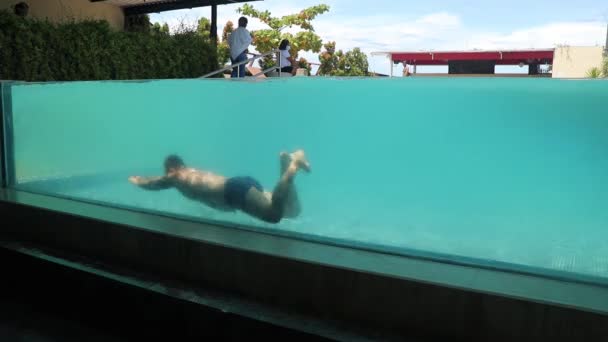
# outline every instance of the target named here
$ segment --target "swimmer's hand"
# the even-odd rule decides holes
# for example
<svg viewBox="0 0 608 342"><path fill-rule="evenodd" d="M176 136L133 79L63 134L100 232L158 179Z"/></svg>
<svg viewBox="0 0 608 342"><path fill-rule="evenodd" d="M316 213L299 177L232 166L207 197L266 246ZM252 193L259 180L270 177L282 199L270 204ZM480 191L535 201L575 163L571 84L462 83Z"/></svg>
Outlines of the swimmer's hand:
<svg viewBox="0 0 608 342"><path fill-rule="evenodd" d="M141 187L148 190L161 190L170 188L172 185L170 179L164 176L156 177L150 177L132 176L128 178L131 183Z"/></svg>

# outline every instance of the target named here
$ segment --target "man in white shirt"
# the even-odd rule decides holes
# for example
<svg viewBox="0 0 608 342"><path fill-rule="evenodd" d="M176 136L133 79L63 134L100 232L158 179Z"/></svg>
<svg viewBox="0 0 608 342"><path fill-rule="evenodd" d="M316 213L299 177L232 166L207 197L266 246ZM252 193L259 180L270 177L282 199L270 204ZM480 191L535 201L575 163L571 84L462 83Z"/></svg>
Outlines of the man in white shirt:
<svg viewBox="0 0 608 342"><path fill-rule="evenodd" d="M252 38L250 32L246 28L248 21L246 17L240 17L238 23L238 28L231 33L228 39L228 43L230 47L231 61L232 65L247 60L247 55L248 47L252 42ZM240 77L245 77L246 64L243 64L232 69L231 78Z"/></svg>

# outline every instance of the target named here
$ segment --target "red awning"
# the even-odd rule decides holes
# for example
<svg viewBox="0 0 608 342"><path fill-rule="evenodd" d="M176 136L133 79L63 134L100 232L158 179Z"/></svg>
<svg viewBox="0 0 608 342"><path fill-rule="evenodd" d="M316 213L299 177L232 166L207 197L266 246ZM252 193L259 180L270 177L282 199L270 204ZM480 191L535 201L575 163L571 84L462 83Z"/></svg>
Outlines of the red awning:
<svg viewBox="0 0 608 342"><path fill-rule="evenodd" d="M426 65L446 65L450 61L474 61L491 60L496 61L496 64L503 65L516 65L522 63L526 64L533 63L552 63L554 54L554 49L548 49L544 50L528 50L486 51L440 51L418 52L387 52L395 62L405 62L409 64Z"/></svg>

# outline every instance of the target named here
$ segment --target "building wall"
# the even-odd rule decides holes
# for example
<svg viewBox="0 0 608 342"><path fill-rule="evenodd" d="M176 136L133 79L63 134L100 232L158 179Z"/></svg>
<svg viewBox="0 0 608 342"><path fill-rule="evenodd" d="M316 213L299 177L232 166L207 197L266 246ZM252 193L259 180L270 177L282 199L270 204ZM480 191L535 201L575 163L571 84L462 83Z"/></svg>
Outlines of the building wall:
<svg viewBox="0 0 608 342"><path fill-rule="evenodd" d="M29 10L28 17L43 19L47 19L53 22L60 22L73 19L79 20L92 19L104 19L108 21L111 27L118 30L122 30L124 26L124 14L120 7L113 5L95 2L91 2L88 0L0 0L0 10L11 8L17 3L24 1L29 5Z"/></svg>
<svg viewBox="0 0 608 342"><path fill-rule="evenodd" d="M588 47L576 46L566 46L562 47L557 47L555 50L552 74L554 78L584 78L589 70L594 67L600 67L603 59L603 47L599 46Z"/></svg>

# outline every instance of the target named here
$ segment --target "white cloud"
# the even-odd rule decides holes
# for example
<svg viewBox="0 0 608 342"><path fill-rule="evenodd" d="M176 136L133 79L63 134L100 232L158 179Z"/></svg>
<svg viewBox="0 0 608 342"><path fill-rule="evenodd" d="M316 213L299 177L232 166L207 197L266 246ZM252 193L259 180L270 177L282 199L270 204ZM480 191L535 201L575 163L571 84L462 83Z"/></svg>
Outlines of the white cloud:
<svg viewBox="0 0 608 342"><path fill-rule="evenodd" d="M461 26L461 22L459 17L455 15L445 12L438 12L440 13L435 13L423 16L415 21L419 24L426 25L430 25L436 27L441 27L450 28L457 27Z"/></svg>
<svg viewBox="0 0 608 342"><path fill-rule="evenodd" d="M604 23L598 22L564 22L562 23L553 23L541 26L518 30L506 34L486 33L474 35L469 43L474 47L488 49L503 48L550 48L560 44L571 45L602 45L606 32L606 27Z"/></svg>

